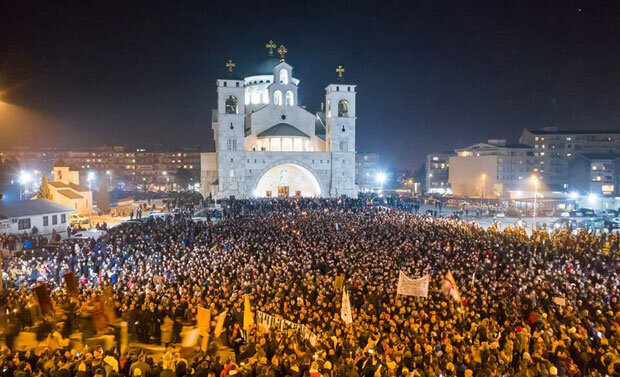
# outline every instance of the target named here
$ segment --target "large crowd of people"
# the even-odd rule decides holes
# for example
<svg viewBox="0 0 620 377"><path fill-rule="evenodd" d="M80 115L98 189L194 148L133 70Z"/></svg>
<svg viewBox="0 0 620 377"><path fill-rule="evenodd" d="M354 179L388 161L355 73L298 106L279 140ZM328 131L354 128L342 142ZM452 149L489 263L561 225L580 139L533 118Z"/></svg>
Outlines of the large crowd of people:
<svg viewBox="0 0 620 377"><path fill-rule="evenodd" d="M530 236L521 228L484 229L474 223L366 206L362 201L301 199L236 202L224 211L224 219L216 224L181 217L128 223L110 229L101 240L66 241L48 250L27 251L4 260L4 305L7 316L4 347L0 352L0 377L125 377L290 376L417 376L424 377L555 376L620 376L619 237L581 233L534 231ZM77 332L86 341L108 331L122 344L118 323L126 323L130 344L164 344L163 355L150 355L131 347L77 347L68 339ZM210 334L206 349L197 346L189 355L180 347L182 328L195 326L200 306L211 312ZM244 327L244 302L248 296L253 315L260 312L305 326L315 338L293 328L268 328L257 323ZM395 293L400 271L411 277L431 276L428 298L404 296ZM20 331L37 331L40 347L20 349L15 343ZM51 290L49 309L43 308L31 287L44 281ZM343 287L349 293L353 323L345 324L340 317ZM461 297L457 300L441 291L447 272L453 275ZM63 277L71 271L79 284L74 292ZM226 313L222 334L214 334L219 313Z"/></svg>

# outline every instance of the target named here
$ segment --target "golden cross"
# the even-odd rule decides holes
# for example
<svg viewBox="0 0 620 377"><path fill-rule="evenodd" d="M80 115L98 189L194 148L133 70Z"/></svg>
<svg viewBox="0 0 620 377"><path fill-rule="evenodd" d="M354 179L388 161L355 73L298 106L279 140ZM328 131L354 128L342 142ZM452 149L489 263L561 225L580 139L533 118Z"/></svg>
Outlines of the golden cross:
<svg viewBox="0 0 620 377"><path fill-rule="evenodd" d="M342 78L342 74L346 71L345 70L342 66L343 65L339 65L336 69L337 74L338 72L338 77L341 78Z"/></svg>
<svg viewBox="0 0 620 377"><path fill-rule="evenodd" d="M228 67L229 72L233 72L234 67L236 66L234 62L233 62L230 58L226 64L227 69Z"/></svg>
<svg viewBox="0 0 620 377"><path fill-rule="evenodd" d="M287 52L286 46L282 45L281 44L277 51L280 55L282 61L283 60L285 59L285 55Z"/></svg>
<svg viewBox="0 0 620 377"><path fill-rule="evenodd" d="M272 41L274 40L269 40L269 41L265 46L269 51L269 56L273 56L273 52L277 47L277 45Z"/></svg>

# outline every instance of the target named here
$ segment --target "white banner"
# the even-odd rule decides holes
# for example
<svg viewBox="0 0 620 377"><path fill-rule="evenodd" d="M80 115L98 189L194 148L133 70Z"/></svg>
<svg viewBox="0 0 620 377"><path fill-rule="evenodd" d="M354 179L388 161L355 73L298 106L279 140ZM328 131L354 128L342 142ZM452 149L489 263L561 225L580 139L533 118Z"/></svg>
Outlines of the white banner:
<svg viewBox="0 0 620 377"><path fill-rule="evenodd" d="M350 324L353 322L351 309L350 304L349 296L346 290L346 288L343 288L342 298L341 311L341 318L346 324Z"/></svg>
<svg viewBox="0 0 620 377"><path fill-rule="evenodd" d="M307 339L314 346L317 340L317 336L306 326L302 324L295 323L291 321L285 319L272 316L260 311L256 311L256 321L257 325L263 325L269 332L272 327L274 327L280 330L285 330L289 328L297 331L303 339Z"/></svg>
<svg viewBox="0 0 620 377"><path fill-rule="evenodd" d="M428 289L430 280L430 276L426 274L423 278L413 279L408 277L400 270L397 290L397 294L409 296L423 297L426 298L428 297Z"/></svg>

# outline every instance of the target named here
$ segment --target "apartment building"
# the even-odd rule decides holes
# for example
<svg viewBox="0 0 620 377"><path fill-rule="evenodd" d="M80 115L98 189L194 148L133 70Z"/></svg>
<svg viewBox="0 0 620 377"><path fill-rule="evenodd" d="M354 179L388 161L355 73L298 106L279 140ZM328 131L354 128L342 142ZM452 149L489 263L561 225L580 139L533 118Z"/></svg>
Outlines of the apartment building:
<svg viewBox="0 0 620 377"><path fill-rule="evenodd" d="M134 190L138 189L159 190L177 189L176 173L181 170L187 170L190 178L190 183L199 183L200 171L200 150L193 148L178 149L148 148L130 148L122 146L116 146L77 150L44 149L38 150L19 148L0 152L0 158L5 159L16 158L23 170L34 171L42 175L51 176L52 166L59 160L76 167L79 171L81 176L86 176L90 172L96 172L98 179L107 179L110 187L123 190Z"/></svg>
<svg viewBox="0 0 620 377"><path fill-rule="evenodd" d="M510 191L527 190L530 183L529 177L533 168L533 148L527 145L517 144L507 144L505 139L495 139L484 143L480 143L464 148L455 150L456 155L449 157L448 181L453 193L458 196L491 198L489 197L507 197Z"/></svg>
<svg viewBox="0 0 620 377"><path fill-rule="evenodd" d="M556 127L548 127L538 130L523 130L518 142L531 146L534 152L534 165L533 172L539 176L542 184L549 190L565 191L570 189L570 178L568 172L568 167L571 160L579 154L620 154L620 130L588 130L574 131L560 130Z"/></svg>
<svg viewBox="0 0 620 377"><path fill-rule="evenodd" d="M450 193L449 176L449 158L456 155L454 151L444 151L446 152L432 153L427 155L425 165L426 177L425 188L427 193L440 193L438 194Z"/></svg>
<svg viewBox="0 0 620 377"><path fill-rule="evenodd" d="M356 184L359 190L368 190L379 187L377 180L377 174L381 171L380 164L380 157L378 154L370 153L363 154L359 153L355 155L355 164Z"/></svg>

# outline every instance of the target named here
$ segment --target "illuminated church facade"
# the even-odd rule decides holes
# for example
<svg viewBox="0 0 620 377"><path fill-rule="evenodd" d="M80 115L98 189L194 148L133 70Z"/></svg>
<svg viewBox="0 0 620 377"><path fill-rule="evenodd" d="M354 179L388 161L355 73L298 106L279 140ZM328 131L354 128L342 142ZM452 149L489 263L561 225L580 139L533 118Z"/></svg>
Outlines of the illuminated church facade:
<svg viewBox="0 0 620 377"><path fill-rule="evenodd" d="M340 78L337 83L329 84L325 89L325 107L313 114L298 102L298 93L300 82L293 74L293 67L285 61L286 47L280 46L277 50L280 55L279 61L275 59L269 72L242 78L234 77L234 62L227 62L228 73L226 77L217 80L218 103L212 114L212 126L215 143L215 152L201 154L201 182L204 195L220 199L233 197L239 199L259 197L358 197L355 181L355 112L356 86L342 83L342 66L336 70ZM276 46L271 40L267 45L271 55Z"/></svg>

